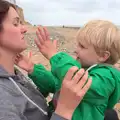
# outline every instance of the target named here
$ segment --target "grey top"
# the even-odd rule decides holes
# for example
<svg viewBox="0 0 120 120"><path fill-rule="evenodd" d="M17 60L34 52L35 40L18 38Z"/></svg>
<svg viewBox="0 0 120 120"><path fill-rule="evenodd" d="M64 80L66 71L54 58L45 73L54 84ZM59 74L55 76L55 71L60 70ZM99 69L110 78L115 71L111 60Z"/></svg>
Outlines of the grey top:
<svg viewBox="0 0 120 120"><path fill-rule="evenodd" d="M51 118L50 118L48 114L49 112L46 100L40 92L36 89L35 88L24 76L21 72L17 70L16 73L16 75L11 75L7 72L6 72L4 68L0 66L0 120L65 120L65 119L54 113L53 114Z"/></svg>

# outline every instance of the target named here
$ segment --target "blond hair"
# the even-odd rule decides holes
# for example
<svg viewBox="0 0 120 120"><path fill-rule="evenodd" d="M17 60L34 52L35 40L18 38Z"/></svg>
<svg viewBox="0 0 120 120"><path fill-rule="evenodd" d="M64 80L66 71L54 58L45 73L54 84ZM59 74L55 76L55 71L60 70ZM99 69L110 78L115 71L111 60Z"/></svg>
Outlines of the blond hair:
<svg viewBox="0 0 120 120"><path fill-rule="evenodd" d="M115 25L112 23L108 21L100 20L95 20L88 22L84 27L79 30L77 36L77 40L79 43L83 43L86 42L90 45L94 45L93 46L98 54L99 53L102 51L108 51L110 52L110 56L108 60L106 62L111 64L115 64L118 60L120 57L120 32L116 25Z"/></svg>

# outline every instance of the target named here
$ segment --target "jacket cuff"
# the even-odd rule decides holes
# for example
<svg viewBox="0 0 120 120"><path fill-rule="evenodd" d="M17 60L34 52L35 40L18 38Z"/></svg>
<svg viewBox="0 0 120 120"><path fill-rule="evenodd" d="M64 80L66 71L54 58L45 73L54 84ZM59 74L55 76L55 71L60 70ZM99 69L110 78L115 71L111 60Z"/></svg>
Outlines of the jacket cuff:
<svg viewBox="0 0 120 120"><path fill-rule="evenodd" d="M57 65L58 61L59 63L61 59L65 57L64 56L66 57L67 56L71 57L66 53L64 52L59 52L56 54L52 57L51 57L50 61L51 65L52 63L56 63Z"/></svg>
<svg viewBox="0 0 120 120"><path fill-rule="evenodd" d="M41 64L37 65L39 64L34 64L33 72L32 73L28 73L28 77L30 78L37 75L36 74L36 73L39 74L35 71L38 71L38 67L40 70L44 69L44 68ZM42 69L40 69L40 68L41 68Z"/></svg>

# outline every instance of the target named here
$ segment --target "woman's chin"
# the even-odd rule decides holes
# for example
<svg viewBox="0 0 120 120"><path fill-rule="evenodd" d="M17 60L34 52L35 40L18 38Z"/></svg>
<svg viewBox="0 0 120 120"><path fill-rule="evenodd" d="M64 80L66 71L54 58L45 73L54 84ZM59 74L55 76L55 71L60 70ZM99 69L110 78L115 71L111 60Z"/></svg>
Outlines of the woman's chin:
<svg viewBox="0 0 120 120"><path fill-rule="evenodd" d="M24 49L27 49L28 45L26 41L25 40L23 44L20 44L23 46L20 46Z"/></svg>
<svg viewBox="0 0 120 120"><path fill-rule="evenodd" d="M22 45L24 46L19 47L17 51L18 52L20 53L27 49L27 45Z"/></svg>

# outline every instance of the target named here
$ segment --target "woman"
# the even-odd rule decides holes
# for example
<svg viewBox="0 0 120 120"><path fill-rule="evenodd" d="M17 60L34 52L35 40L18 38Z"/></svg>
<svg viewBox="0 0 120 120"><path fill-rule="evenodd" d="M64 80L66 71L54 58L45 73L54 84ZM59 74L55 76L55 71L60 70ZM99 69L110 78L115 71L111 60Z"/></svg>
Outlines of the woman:
<svg viewBox="0 0 120 120"><path fill-rule="evenodd" d="M19 71L14 69L14 62L16 55L26 49L26 43L24 39L24 34L27 31L24 26L20 24L21 22L16 10L15 6L12 4L3 0L0 0L0 119L5 120L60 120L71 119L73 113L75 109L90 86L91 84L91 80L89 79L87 83L86 82L88 77L87 72L82 78L80 77L84 74L83 70L79 70L75 75L73 74L77 71L76 67L71 68L64 79L61 91L59 98L57 107L51 118L50 117L47 104L45 99L42 94L33 87L30 83L26 81L25 77ZM69 102L68 99L72 99ZM85 82L86 84L84 87ZM80 92L75 92L78 91Z"/></svg>

